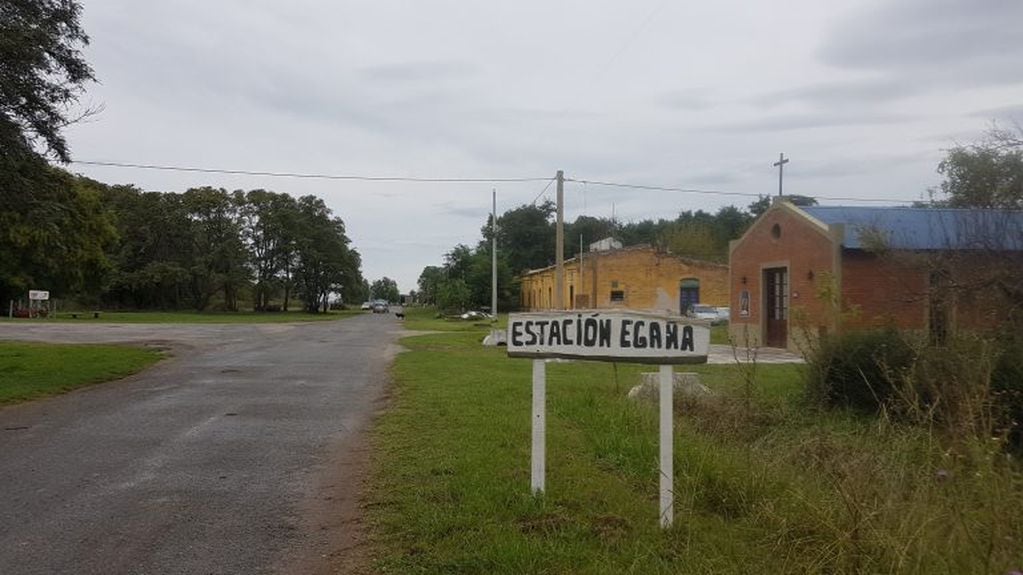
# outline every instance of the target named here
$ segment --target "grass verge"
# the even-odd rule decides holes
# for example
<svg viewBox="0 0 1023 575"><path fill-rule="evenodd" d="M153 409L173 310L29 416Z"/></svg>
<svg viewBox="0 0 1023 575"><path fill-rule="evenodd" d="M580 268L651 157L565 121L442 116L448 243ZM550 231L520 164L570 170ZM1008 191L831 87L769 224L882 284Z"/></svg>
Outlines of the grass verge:
<svg viewBox="0 0 1023 575"><path fill-rule="evenodd" d="M556 573L1005 572L1019 567L1023 538L1023 485L1016 462L1002 462L1000 469L956 462L925 430L899 427L872 418L812 410L804 402L801 366L783 365L690 367L718 394L713 400L690 401L678 408L676 424L676 526L665 532L657 527L657 422L655 409L623 398L648 367L584 362L548 364L548 493L536 499L529 494L530 360L506 359L504 350L479 346L485 328L459 330L403 340L410 351L395 361L395 401L373 432L377 456L366 502L379 569L397 573ZM415 327L430 330L430 320L419 318Z"/></svg>
<svg viewBox="0 0 1023 575"><path fill-rule="evenodd" d="M153 364L163 356L160 352L133 346L23 343L19 342L0 342L0 405L14 403L63 393L83 386L121 378L137 372Z"/></svg>

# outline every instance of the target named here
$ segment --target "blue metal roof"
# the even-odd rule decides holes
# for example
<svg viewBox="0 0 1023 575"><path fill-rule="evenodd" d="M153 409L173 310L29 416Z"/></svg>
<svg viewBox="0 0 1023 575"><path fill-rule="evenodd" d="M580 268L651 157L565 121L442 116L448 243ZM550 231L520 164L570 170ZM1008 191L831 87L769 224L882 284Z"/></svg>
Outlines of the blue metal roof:
<svg viewBox="0 0 1023 575"><path fill-rule="evenodd" d="M798 208L827 225L844 224L843 247L861 249L882 245L894 249L923 250L957 249L1000 250L1023 250L1023 211L984 209L965 209L886 207L822 206L810 206Z"/></svg>

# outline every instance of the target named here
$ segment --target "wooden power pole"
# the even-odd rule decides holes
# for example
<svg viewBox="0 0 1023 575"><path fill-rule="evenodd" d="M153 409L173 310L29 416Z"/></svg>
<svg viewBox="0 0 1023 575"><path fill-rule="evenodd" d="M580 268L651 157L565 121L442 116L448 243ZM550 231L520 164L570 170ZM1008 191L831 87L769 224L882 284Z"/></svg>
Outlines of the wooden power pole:
<svg viewBox="0 0 1023 575"><path fill-rule="evenodd" d="M555 288L554 308L560 310L565 309L564 298L564 287L565 283L564 270L564 176L562 170L558 170L556 176L557 213L556 228L556 255Z"/></svg>

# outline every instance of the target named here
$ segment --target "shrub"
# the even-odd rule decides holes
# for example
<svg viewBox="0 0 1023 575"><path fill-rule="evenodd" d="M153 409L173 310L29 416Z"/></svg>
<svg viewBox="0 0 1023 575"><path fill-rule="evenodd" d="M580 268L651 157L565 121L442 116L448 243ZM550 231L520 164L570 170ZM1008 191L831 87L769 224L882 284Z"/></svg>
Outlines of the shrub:
<svg viewBox="0 0 1023 575"><path fill-rule="evenodd" d="M907 339L894 329L872 331L860 331L837 335L823 336L806 356L809 369L807 391L814 402L824 406L850 408L861 411L876 412L888 403L893 394L895 384L913 365L915 353Z"/></svg>

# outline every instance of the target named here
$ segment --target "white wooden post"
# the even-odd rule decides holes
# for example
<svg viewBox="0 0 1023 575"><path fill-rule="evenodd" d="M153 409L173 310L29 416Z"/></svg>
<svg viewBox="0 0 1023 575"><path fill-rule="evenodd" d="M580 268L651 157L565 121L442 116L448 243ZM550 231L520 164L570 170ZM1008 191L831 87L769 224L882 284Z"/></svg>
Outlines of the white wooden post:
<svg viewBox="0 0 1023 575"><path fill-rule="evenodd" d="M660 365L660 392L659 396L660 416L659 433L660 469L660 524L663 529L669 528L673 523L673 501L674 497L673 488L673 369L671 365Z"/></svg>
<svg viewBox="0 0 1023 575"><path fill-rule="evenodd" d="M545 416L546 372L544 359L533 359L532 404L532 444L531 467L531 491L535 494L545 493L545 429L546 425Z"/></svg>

